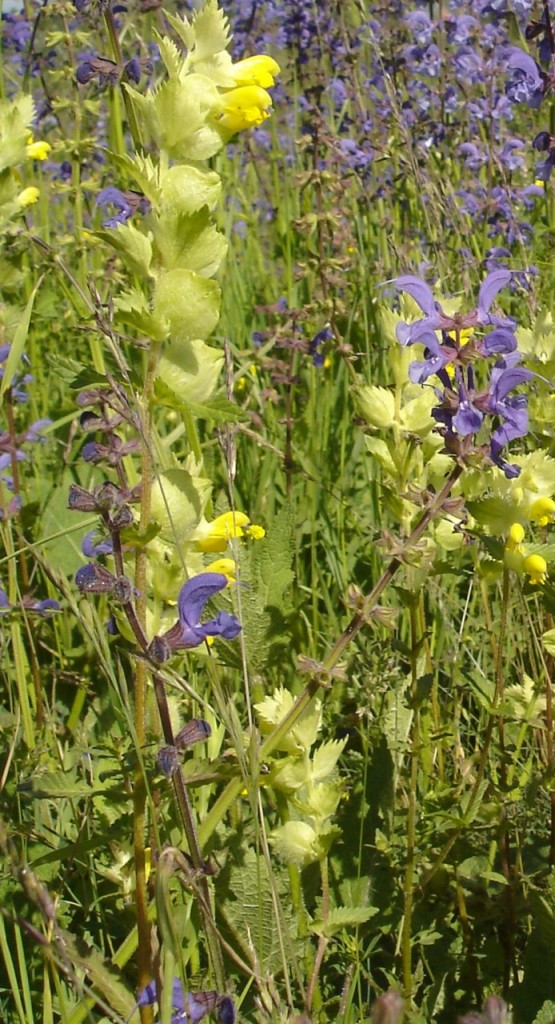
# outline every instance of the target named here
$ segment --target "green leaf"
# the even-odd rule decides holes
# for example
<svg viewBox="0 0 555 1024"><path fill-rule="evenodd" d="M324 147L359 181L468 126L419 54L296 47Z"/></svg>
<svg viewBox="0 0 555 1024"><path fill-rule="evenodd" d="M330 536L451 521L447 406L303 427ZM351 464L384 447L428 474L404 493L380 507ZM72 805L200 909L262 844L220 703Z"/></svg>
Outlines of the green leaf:
<svg viewBox="0 0 555 1024"><path fill-rule="evenodd" d="M512 524L520 521L521 517L518 504L500 497L490 497L481 501L467 501L467 507L470 513L480 525L485 526L495 535L507 533Z"/></svg>
<svg viewBox="0 0 555 1024"><path fill-rule="evenodd" d="M180 164L171 167L161 173L161 202L163 211L172 212L176 215L191 215L205 207L212 210L220 198L222 187L220 176L215 172L188 165Z"/></svg>
<svg viewBox="0 0 555 1024"><path fill-rule="evenodd" d="M347 928L354 928L366 922L378 912L380 908L374 907L356 907L350 906L334 908L330 911L325 921L316 921L311 925L311 929L315 934L329 938Z"/></svg>
<svg viewBox="0 0 555 1024"><path fill-rule="evenodd" d="M276 863L272 863L272 875L270 879L266 859L253 848L238 841L230 851L226 866L220 877L222 884L217 906L218 916L222 915L240 948L250 957L254 948L261 969L269 975L279 974L283 969L282 951L284 942L287 959L297 956L297 923L294 904L291 898L287 872ZM276 894L279 900L279 920L276 920Z"/></svg>
<svg viewBox="0 0 555 1024"><path fill-rule="evenodd" d="M30 95L20 95L13 101L0 103L0 172L24 162L27 157L26 148L30 127L34 119L35 111L33 100Z"/></svg>
<svg viewBox="0 0 555 1024"><path fill-rule="evenodd" d="M153 341L160 342L167 338L169 330L168 321L162 316L152 312L143 293L134 288L126 292L120 292L114 299L114 308L117 320L134 328L140 334L144 335Z"/></svg>
<svg viewBox="0 0 555 1024"><path fill-rule="evenodd" d="M193 476L187 470L180 468L172 468L159 474L153 487L152 496L152 516L159 525L162 538L174 543L184 542L197 525L204 511L211 492L211 480Z"/></svg>
<svg viewBox="0 0 555 1024"><path fill-rule="evenodd" d="M200 403L190 400L182 401L164 381L157 379L155 383L155 397L162 404L182 412L186 411L196 418L203 420L211 420L217 424L228 423L246 422L249 418L247 414L235 404L222 395L215 395L206 402Z"/></svg>
<svg viewBox="0 0 555 1024"><path fill-rule="evenodd" d="M195 213L176 215L174 210L160 216L157 221L155 236L164 267L169 270L178 269L190 270L205 278L210 278L218 271L227 251L228 244L225 238L210 220L210 213L207 206Z"/></svg>
<svg viewBox="0 0 555 1024"><path fill-rule="evenodd" d="M203 59L217 54L228 46L231 39L228 19L215 0L208 0L192 19L188 20L172 14L168 13L168 20L189 51L194 51L194 59Z"/></svg>
<svg viewBox="0 0 555 1024"><path fill-rule="evenodd" d="M25 309L16 329L5 365L4 372L0 387L0 399L4 396L6 392L12 385L25 345L29 328L32 310L36 294L42 282L43 278L42 276L36 284L26 305Z"/></svg>
<svg viewBox="0 0 555 1024"><path fill-rule="evenodd" d="M173 342L180 342L204 339L212 333L219 319L220 313L221 289L215 282L206 280L190 270L176 269L163 274L158 280L155 290L154 303L155 315L169 324Z"/></svg>
<svg viewBox="0 0 555 1024"><path fill-rule="evenodd" d="M18 791L35 799L77 799L91 796L95 790L88 781L79 776L75 770L68 772L48 772L30 777L18 785ZM99 792L104 787L97 787Z"/></svg>
<svg viewBox="0 0 555 1024"><path fill-rule="evenodd" d="M223 364L223 354L197 338L189 341L171 342L164 350L159 362L157 384L160 399L172 399L167 403L177 408L191 407L193 403L201 407L206 405L216 387Z"/></svg>
<svg viewBox="0 0 555 1024"><path fill-rule="evenodd" d="M132 223L128 222L110 230L99 230L91 234L107 243L119 254L130 273L142 278L153 277L150 269L152 260L152 244L148 236L136 228Z"/></svg>
<svg viewBox="0 0 555 1024"><path fill-rule="evenodd" d="M340 740L332 740L325 743L318 747L312 758L312 773L314 782L320 782L326 779L332 774L336 767L338 761L347 743L347 738Z"/></svg>
<svg viewBox="0 0 555 1024"><path fill-rule="evenodd" d="M110 963L103 958L99 951L89 946L81 939L77 938L69 932L60 929L58 933L63 941L63 948L72 964L77 966L84 971L89 982L104 1002L108 1005L127 1020L136 1008L136 1000L134 994L127 989L120 979L119 974Z"/></svg>

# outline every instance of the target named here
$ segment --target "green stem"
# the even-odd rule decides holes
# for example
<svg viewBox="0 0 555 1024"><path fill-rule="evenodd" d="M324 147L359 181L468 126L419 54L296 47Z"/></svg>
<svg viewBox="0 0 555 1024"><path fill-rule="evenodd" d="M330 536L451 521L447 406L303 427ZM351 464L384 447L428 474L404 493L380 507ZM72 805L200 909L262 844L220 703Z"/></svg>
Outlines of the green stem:
<svg viewBox="0 0 555 1024"><path fill-rule="evenodd" d="M140 131L131 98L125 87L125 83L121 82L121 90L126 111L130 130L134 145L138 152L142 152L143 148ZM108 4L104 12L104 18L111 44L114 58L116 62L123 67L124 62L120 44L111 8Z"/></svg>
<svg viewBox="0 0 555 1024"><path fill-rule="evenodd" d="M416 704L418 677L417 654L419 636L415 607L411 606L410 613L411 635L411 693L413 708L413 719L411 733L410 762L410 774L407 819L407 855L404 879L404 909L401 940L403 983L406 998L410 1001L413 993L412 972L412 925L414 894L414 883L416 867L416 841L417 795L420 739L420 728L419 711Z"/></svg>

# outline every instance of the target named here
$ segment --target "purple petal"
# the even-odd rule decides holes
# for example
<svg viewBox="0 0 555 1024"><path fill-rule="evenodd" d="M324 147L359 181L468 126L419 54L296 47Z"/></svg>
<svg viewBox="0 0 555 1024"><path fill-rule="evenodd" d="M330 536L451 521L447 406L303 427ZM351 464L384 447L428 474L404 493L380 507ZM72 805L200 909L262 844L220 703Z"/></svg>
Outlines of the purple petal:
<svg viewBox="0 0 555 1024"><path fill-rule="evenodd" d="M219 573L201 573L187 581L181 589L178 598L178 613L182 624L192 627L196 627L199 621L205 606L209 599L227 586L228 581L226 575Z"/></svg>
<svg viewBox="0 0 555 1024"><path fill-rule="evenodd" d="M521 71L525 76L531 80L535 89L543 89L543 84L537 64L531 57L518 47L511 47L505 53L506 65L508 69Z"/></svg>
<svg viewBox="0 0 555 1024"><path fill-rule="evenodd" d="M521 367L504 369L497 378L491 390L490 395L489 406L492 411L496 411L498 406L505 398L509 392L519 385L528 381L534 377L533 372Z"/></svg>
<svg viewBox="0 0 555 1024"><path fill-rule="evenodd" d="M500 269L488 274L481 286L478 298L478 316L480 321L487 316L493 300L500 290L508 285L512 277L512 272L505 269Z"/></svg>
<svg viewBox="0 0 555 1024"><path fill-rule="evenodd" d="M482 354L486 356L496 353L506 354L515 351L517 347L517 341L515 335L510 331L504 328L497 328L490 332L480 343L479 347Z"/></svg>
<svg viewBox="0 0 555 1024"><path fill-rule="evenodd" d="M91 558L100 555L113 553L113 544L111 539L106 539L97 544L94 543L94 538L100 536L94 529L85 535L81 544L82 552L86 557Z"/></svg>
<svg viewBox="0 0 555 1024"><path fill-rule="evenodd" d="M397 278L393 282L398 289L407 292L417 303L423 311L429 316L435 316L436 312L436 304L430 287L421 279L415 276L408 275Z"/></svg>
<svg viewBox="0 0 555 1024"><path fill-rule="evenodd" d="M461 436L465 436L477 433L483 421L483 414L473 407L470 402L461 402L457 411L452 420L452 425L456 432Z"/></svg>
<svg viewBox="0 0 555 1024"><path fill-rule="evenodd" d="M157 1001L156 984L152 981L138 992L137 1003L138 1006L151 1005ZM174 977L172 988L172 1008L180 1010L185 1010L185 995L181 981Z"/></svg>

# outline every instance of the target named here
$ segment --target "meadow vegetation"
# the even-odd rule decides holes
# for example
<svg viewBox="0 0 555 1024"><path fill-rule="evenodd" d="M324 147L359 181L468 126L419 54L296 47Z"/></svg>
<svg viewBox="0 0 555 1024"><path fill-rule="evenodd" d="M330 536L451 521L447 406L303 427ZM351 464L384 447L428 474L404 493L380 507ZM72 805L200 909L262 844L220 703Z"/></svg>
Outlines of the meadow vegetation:
<svg viewBox="0 0 555 1024"><path fill-rule="evenodd" d="M0 1021L12 1024L259 1022L374 1024L551 1024L555 1019L555 755L553 724L555 637L555 332L554 315L555 5L537 0L204 0L26 0L2 14L0 96L0 688Z"/></svg>

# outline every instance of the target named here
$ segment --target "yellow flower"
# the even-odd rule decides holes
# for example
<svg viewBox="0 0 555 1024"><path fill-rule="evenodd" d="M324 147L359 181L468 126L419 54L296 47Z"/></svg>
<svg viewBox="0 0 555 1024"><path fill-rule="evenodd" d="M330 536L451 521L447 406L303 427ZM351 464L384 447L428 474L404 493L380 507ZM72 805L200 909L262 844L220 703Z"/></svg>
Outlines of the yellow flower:
<svg viewBox="0 0 555 1024"><path fill-rule="evenodd" d="M16 201L19 206L24 207L35 203L38 201L40 193L36 187L27 187L17 196Z"/></svg>
<svg viewBox="0 0 555 1024"><path fill-rule="evenodd" d="M522 543L525 533L524 529L520 523L514 523L510 528L508 538L505 546L507 551L516 552L522 551Z"/></svg>
<svg viewBox="0 0 555 1024"><path fill-rule="evenodd" d="M549 497L543 497L535 500L531 505L529 511L530 518L538 522L540 526L546 526L555 520L555 501Z"/></svg>
<svg viewBox="0 0 555 1024"><path fill-rule="evenodd" d="M272 58L266 55L255 55L233 64L232 73L237 85L255 85L260 86L265 89L275 85L275 76L280 73L280 68L277 62Z"/></svg>
<svg viewBox="0 0 555 1024"><path fill-rule="evenodd" d="M251 127L256 127L269 117L269 109L272 103L271 95L258 85L245 85L222 92L223 110L218 122L232 134Z"/></svg>
<svg viewBox="0 0 555 1024"><path fill-rule="evenodd" d="M236 565L234 559L230 558L222 558L216 560L205 567L204 572L220 573L226 576L229 584L236 583Z"/></svg>
<svg viewBox="0 0 555 1024"><path fill-rule="evenodd" d="M237 511L235 512L228 512L216 518L213 522L201 524L196 531L197 535L194 539L197 550L210 553L222 552L226 550L230 541L248 536L252 539L259 539L266 534L261 526L251 525L249 517L245 513Z"/></svg>
<svg viewBox="0 0 555 1024"><path fill-rule="evenodd" d="M51 150L51 146L45 141L34 142L31 137L26 149L28 159L41 160L46 160Z"/></svg>
<svg viewBox="0 0 555 1024"><path fill-rule="evenodd" d="M531 584L538 584L543 585L547 577L547 564L544 558L536 554L527 556L524 560L523 567L525 572L529 575Z"/></svg>
<svg viewBox="0 0 555 1024"><path fill-rule="evenodd" d="M252 524L245 530L245 534L249 536L252 540L258 540L262 539L265 535L265 531L263 527Z"/></svg>

